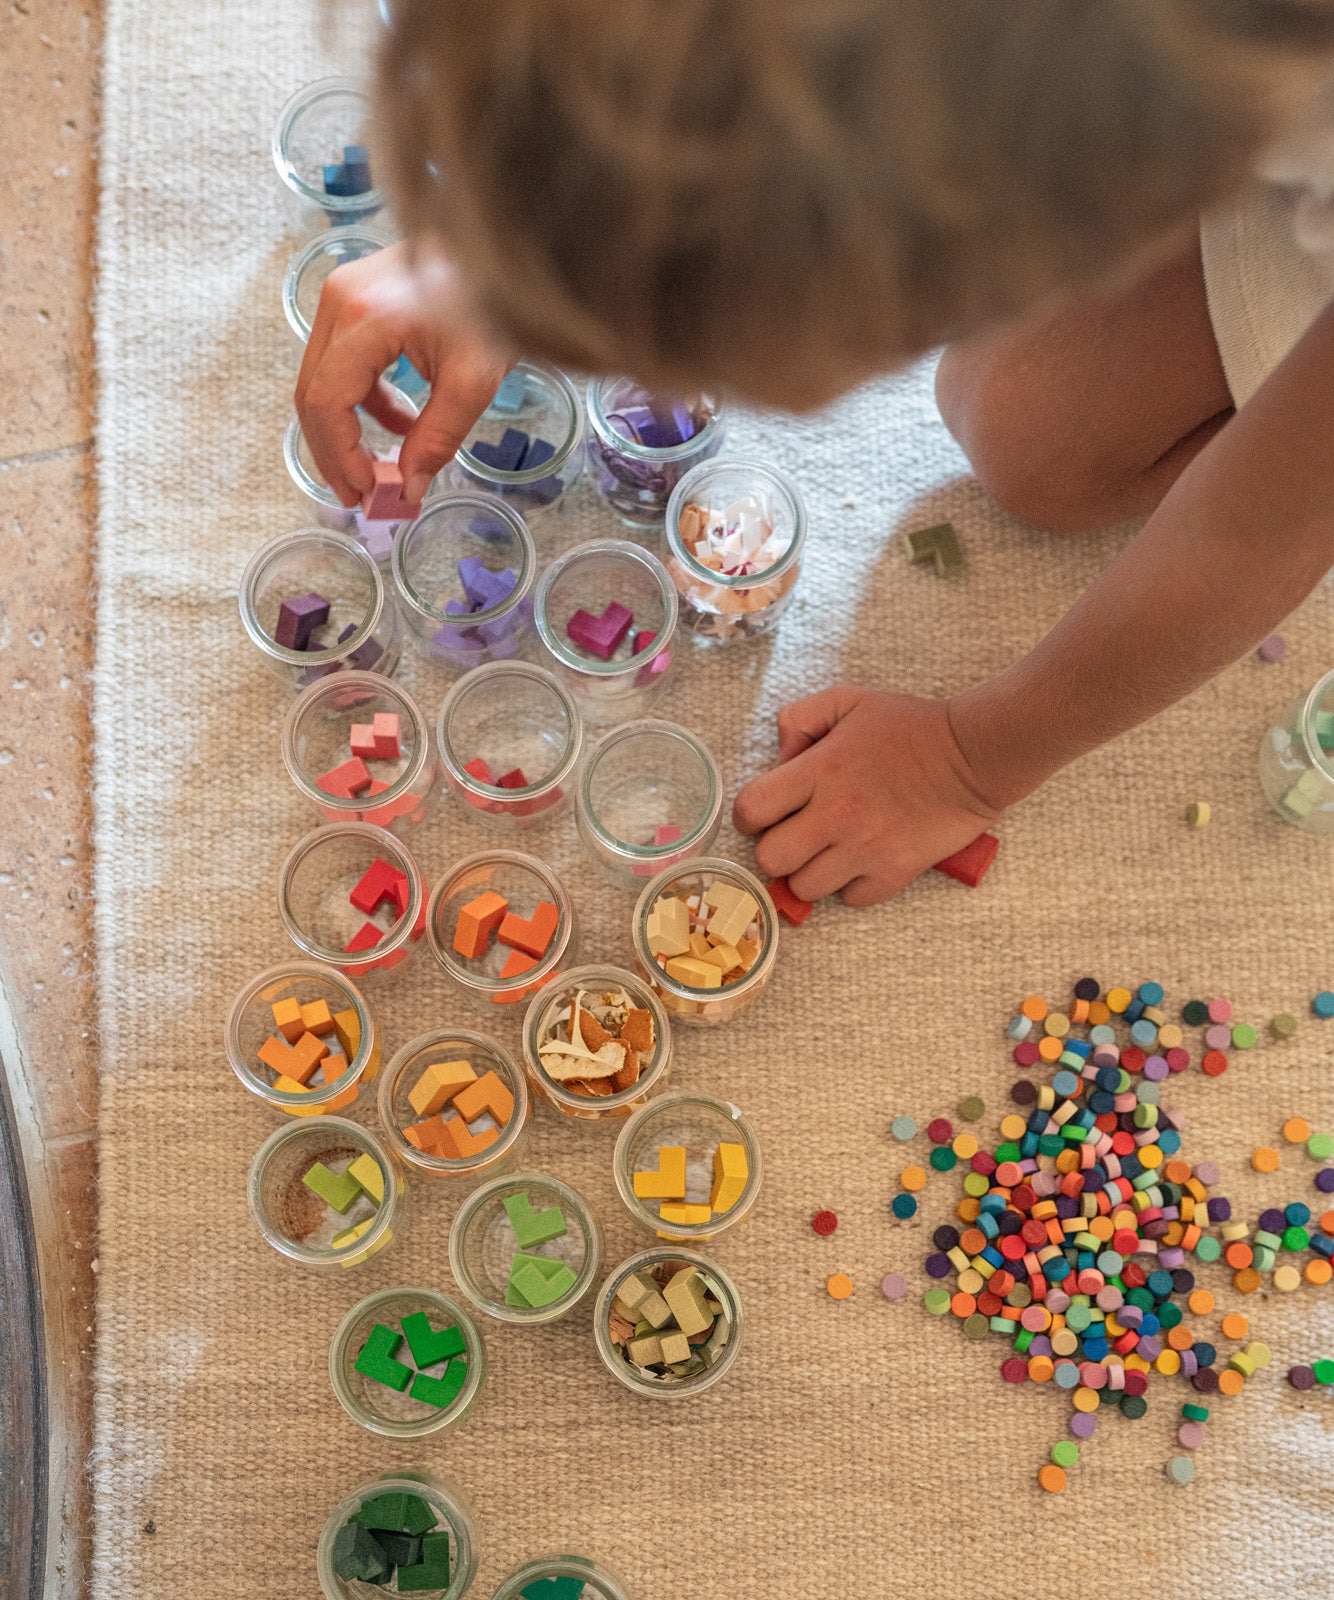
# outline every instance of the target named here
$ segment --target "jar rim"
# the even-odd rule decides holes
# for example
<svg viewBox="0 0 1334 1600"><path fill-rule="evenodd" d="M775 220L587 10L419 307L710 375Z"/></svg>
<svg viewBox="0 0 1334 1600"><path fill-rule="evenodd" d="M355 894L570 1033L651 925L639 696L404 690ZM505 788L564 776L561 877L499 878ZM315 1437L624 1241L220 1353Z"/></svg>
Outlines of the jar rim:
<svg viewBox="0 0 1334 1600"><path fill-rule="evenodd" d="M398 1206L400 1191L397 1171L378 1137L370 1130L342 1116L320 1115L294 1120L275 1130L263 1141L253 1157L247 1183L247 1197L251 1213L266 1241L288 1259L307 1265L343 1265L375 1247L390 1228ZM344 1138L375 1158L384 1179L385 1193L369 1228L350 1249L308 1248L279 1228L264 1206L261 1197L265 1169L287 1144L323 1133Z"/></svg>
<svg viewBox="0 0 1334 1600"><path fill-rule="evenodd" d="M799 558L804 548L807 530L807 515L804 497L795 480L780 468L748 459L713 457L692 468L677 483L669 499L665 516L665 535L671 554L685 566L690 575L714 587L738 591L750 590L781 577ZM787 500L793 520L793 531L787 547L778 559L757 573L728 576L704 565L685 544L680 534L679 521L681 511L700 483L711 475L728 470L750 473L764 480Z"/></svg>
<svg viewBox="0 0 1334 1600"><path fill-rule="evenodd" d="M405 607L430 625L468 627L483 625L508 615L526 599L536 578L536 553L533 538L523 517L512 507L498 497L476 490L447 490L426 500L418 516L401 527L393 542L390 563L396 594ZM447 613L428 604L414 586L406 569L408 552L415 535L427 534L431 518L464 506L474 507L505 522L518 543L522 559L515 585L500 603L483 610L466 614Z"/></svg>
<svg viewBox="0 0 1334 1600"><path fill-rule="evenodd" d="M277 893L280 916L292 942L314 960L340 969L351 967L359 972L374 970L385 957L396 952L409 941L425 899L424 880L413 856L393 834L378 825L352 820L326 824L308 831L291 849L280 870ZM364 952L333 951L317 944L302 931L287 901L291 877L311 853L332 842L335 837L362 839L376 847L376 855L389 861L409 879L409 902L407 908L377 944Z"/></svg>
<svg viewBox="0 0 1334 1600"><path fill-rule="evenodd" d="M709 833L720 816L723 796L720 769L708 746L689 729L664 719L646 718L618 725L607 732L585 755L576 792L576 822L587 826L600 846L617 854L627 863L642 865L680 855L682 849ZM699 821L678 839L663 845L634 845L615 836L601 822L594 808L591 791L594 774L602 758L628 740L647 736L670 738L687 747L704 769L708 786L708 796Z"/></svg>
<svg viewBox="0 0 1334 1600"><path fill-rule="evenodd" d="M327 1103L360 1081L370 1060L375 1041L375 1026L363 996L353 983L338 970L326 964L297 960L266 969L244 986L230 1007L224 1026L224 1052L234 1072L244 1085L267 1103L283 1108L319 1106ZM317 978L343 990L351 1006L356 1012L361 1035L357 1051L347 1070L332 1084L298 1094L279 1090L261 1080L242 1058L237 1042L244 1013L265 987L288 978Z"/></svg>
<svg viewBox="0 0 1334 1600"><path fill-rule="evenodd" d="M296 739L302 717L315 710L323 696L358 688L394 700L412 724L414 736L414 755L406 768L389 786L373 796L374 806L388 805L410 792L420 780L431 754L430 733L420 708L406 690L384 675L354 669L319 679L305 688L289 706L282 730L282 755L288 773L299 791L326 809L354 811L371 809L367 803L372 797L361 795L346 798L329 794L308 776L296 754Z"/></svg>
<svg viewBox="0 0 1334 1600"><path fill-rule="evenodd" d="M699 451L702 442L721 427L727 410L723 401L706 390L698 396L712 407L711 414L702 428L688 439L674 446L660 448L643 445L627 438L611 426L603 395L612 384L634 381L624 375L610 375L588 380L586 402L591 427L604 447L610 447L629 458L651 464L663 464L687 457Z"/></svg>
<svg viewBox="0 0 1334 1600"><path fill-rule="evenodd" d="M319 233L292 255L285 270L281 293L285 315L290 328L303 345L308 342L311 326L300 311L299 298L302 278L310 266L322 256L339 254L339 247L369 243L375 247L347 259L362 259L390 245L392 241L385 232L363 223L346 225Z"/></svg>
<svg viewBox="0 0 1334 1600"><path fill-rule="evenodd" d="M386 596L383 580L376 562L358 541L347 534L315 525L280 534L262 544L253 552L242 574L238 597L242 624L253 644L273 660L294 666L322 666L348 658L372 637L383 616ZM372 605L352 636L322 650L294 650L278 644L259 624L255 600L260 581L272 563L302 545L307 547L316 542L327 544L348 555L368 574L372 588Z"/></svg>
<svg viewBox="0 0 1334 1600"><path fill-rule="evenodd" d="M669 1016L651 985L629 970L603 963L588 963L559 974L534 995L524 1016L522 1046L525 1066L555 1104L565 1110L586 1114L594 1109L601 1117L649 1095L667 1071L672 1057L672 1036ZM554 1001L605 980L631 994L654 1017L655 1045L653 1064L631 1087L610 1096L587 1097L569 1090L548 1075L541 1063L538 1034L542 1027L544 1012Z"/></svg>
<svg viewBox="0 0 1334 1600"><path fill-rule="evenodd" d="M678 619L679 599L676 587L663 563L650 552L627 540L603 538L580 543L566 551L549 564L538 585L534 605L535 624L543 645L561 665L578 674L605 679L622 677L637 673L664 652L672 643ZM576 653L555 631L547 615L547 605L556 581L580 561L605 556L638 564L658 585L662 602L663 620L651 643L623 660L603 661Z"/></svg>
<svg viewBox="0 0 1334 1600"><path fill-rule="evenodd" d="M464 673L450 688L436 717L436 746L448 778L466 793L488 801L513 801L541 798L567 780L579 760L583 743L583 721L575 700L552 673L531 663L519 661L493 661ZM463 700L501 678L519 678L540 685L561 705L568 732L566 746L556 767L538 782L512 789L486 783L467 771L449 736L449 723Z"/></svg>
<svg viewBox="0 0 1334 1600"><path fill-rule="evenodd" d="M529 1117L529 1099L525 1076L504 1046L491 1037L466 1028L448 1027L430 1030L414 1037L398 1050L380 1072L375 1107L393 1150L422 1171L448 1176L461 1176L492 1166L512 1152L523 1133ZM515 1101L514 1112L497 1140L473 1156L455 1158L435 1156L410 1144L395 1118L393 1102L398 1081L416 1056L461 1043L471 1053L484 1053L502 1067Z"/></svg>
<svg viewBox="0 0 1334 1600"><path fill-rule="evenodd" d="M454 457L466 471L477 477L496 482L506 489L526 486L556 475L566 464L582 439L582 421L577 392L568 377L557 368L533 361L517 361L511 370L538 377L548 383L565 403L568 414L565 437L549 459L533 467L510 472L493 467L479 460L461 443Z"/></svg>
<svg viewBox="0 0 1334 1600"><path fill-rule="evenodd" d="M370 113L370 101L357 79L344 76L330 76L312 81L295 91L281 109L272 139L271 152L278 175L285 185L300 197L331 213L366 212L378 209L383 205L383 193L379 184L356 196L329 195L322 187L318 189L299 173L287 152L288 142L301 115L322 99L344 96L360 99Z"/></svg>

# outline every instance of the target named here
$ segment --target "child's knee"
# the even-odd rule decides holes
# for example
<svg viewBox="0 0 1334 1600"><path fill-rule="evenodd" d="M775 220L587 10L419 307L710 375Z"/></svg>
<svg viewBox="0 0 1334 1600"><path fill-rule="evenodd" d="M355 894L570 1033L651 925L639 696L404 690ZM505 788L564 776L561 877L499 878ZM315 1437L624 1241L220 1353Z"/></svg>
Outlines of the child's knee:
<svg viewBox="0 0 1334 1600"><path fill-rule="evenodd" d="M1082 532L1098 525L1105 496L1066 419L1058 420L1053 408L1053 374L992 344L947 346L936 370L936 399L944 422L964 452L979 482L1005 510L1026 522L1052 532Z"/></svg>

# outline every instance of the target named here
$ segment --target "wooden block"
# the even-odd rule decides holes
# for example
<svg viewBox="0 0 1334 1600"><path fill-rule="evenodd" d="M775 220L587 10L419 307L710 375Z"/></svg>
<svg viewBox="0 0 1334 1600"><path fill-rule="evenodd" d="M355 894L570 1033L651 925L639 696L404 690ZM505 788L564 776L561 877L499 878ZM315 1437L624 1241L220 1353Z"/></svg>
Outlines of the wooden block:
<svg viewBox="0 0 1334 1600"><path fill-rule="evenodd" d="M737 942L736 948L743 968L748 971L758 958L761 947L759 941L747 938L743 938Z"/></svg>
<svg viewBox="0 0 1334 1600"><path fill-rule="evenodd" d="M459 912L453 942L454 951L472 960L484 953L492 934L500 925L508 911L507 899L491 891L487 891L462 907Z"/></svg>
<svg viewBox="0 0 1334 1600"><path fill-rule="evenodd" d="M733 890L731 898L716 906L708 923L708 931L711 942L735 947L740 939L744 937L759 911L759 902L747 892ZM710 893L718 885L711 885Z"/></svg>
<svg viewBox="0 0 1334 1600"><path fill-rule="evenodd" d="M707 949L699 954L699 959L716 966L724 975L743 965L742 958L737 948L725 944L707 945Z"/></svg>
<svg viewBox="0 0 1334 1600"><path fill-rule="evenodd" d="M373 724L352 724L349 733L349 747L353 757L364 760L375 759L376 751Z"/></svg>
<svg viewBox="0 0 1334 1600"><path fill-rule="evenodd" d="M813 909L813 902L803 900L792 891L786 877L773 879L767 886L779 915L792 926L799 926L808 918Z"/></svg>
<svg viewBox="0 0 1334 1600"><path fill-rule="evenodd" d="M372 776L361 757L354 758L321 775L317 780L317 788L334 797L349 799L361 794L370 787Z"/></svg>
<svg viewBox="0 0 1334 1600"><path fill-rule="evenodd" d="M723 974L715 965L693 957L680 956L667 961L665 969L668 976L680 983L697 988L712 989L721 987Z"/></svg>
<svg viewBox="0 0 1334 1600"><path fill-rule="evenodd" d="M452 1096L454 1108L466 1122L472 1122L484 1113L489 1113L502 1129L514 1114L514 1096L509 1087L494 1070L489 1070Z"/></svg>
<svg viewBox="0 0 1334 1600"><path fill-rule="evenodd" d="M466 1159L481 1153L500 1138L500 1130L495 1127L490 1127L473 1134L461 1117L454 1116L443 1122L440 1137L440 1147L436 1153L455 1159Z"/></svg>
<svg viewBox="0 0 1334 1600"><path fill-rule="evenodd" d="M334 1030L334 1021L327 1001L321 999L301 1006L300 1012L305 1031L321 1035L325 1035Z"/></svg>
<svg viewBox="0 0 1334 1600"><path fill-rule="evenodd" d="M656 1335L647 1335L630 1341L627 1347L627 1353L634 1364L640 1367L662 1363L662 1340Z"/></svg>
<svg viewBox="0 0 1334 1600"><path fill-rule="evenodd" d="M360 1251L349 1251L349 1247L370 1230L377 1218L371 1217L335 1235L332 1242L334 1247L347 1252L340 1259L340 1265L346 1269L356 1266L369 1259L393 1241L393 1230L387 1227L374 1244Z"/></svg>
<svg viewBox="0 0 1334 1600"><path fill-rule="evenodd" d="M624 1280L617 1292L617 1299L623 1303L636 1323L642 1322L659 1329L672 1319L670 1309L654 1283L643 1275L636 1273Z"/></svg>
<svg viewBox="0 0 1334 1600"><path fill-rule="evenodd" d="M363 1192L361 1185L346 1170L336 1174L317 1160L303 1175L301 1182L328 1205L340 1214L346 1213Z"/></svg>
<svg viewBox="0 0 1334 1600"><path fill-rule="evenodd" d="M545 954L559 924L559 910L554 904L544 901L538 904L531 918L526 920L511 912L504 916L499 926L498 937L502 944L539 959Z"/></svg>
<svg viewBox="0 0 1334 1600"><path fill-rule="evenodd" d="M533 1211L530 1197L525 1190L505 1197L502 1203L520 1249L527 1250L565 1235L569 1229L559 1205L552 1205L539 1212Z"/></svg>
<svg viewBox="0 0 1334 1600"><path fill-rule="evenodd" d="M536 967L539 963L535 958L519 950L512 950L506 959L499 976L503 979L510 979L520 976Z"/></svg>
<svg viewBox="0 0 1334 1600"><path fill-rule="evenodd" d="M711 1206L707 1204L698 1204L681 1201L662 1201L659 1210L659 1218L665 1222L681 1225L697 1225L709 1222L713 1214Z"/></svg>
<svg viewBox="0 0 1334 1600"><path fill-rule="evenodd" d="M409 502L403 496L404 482L402 473L396 462L376 460L372 462L374 477L372 486L363 496L361 504L363 514L367 520L411 520L420 515L421 502Z"/></svg>
<svg viewBox="0 0 1334 1600"><path fill-rule="evenodd" d="M658 1150L658 1167L656 1171L646 1169L633 1173L633 1193L640 1199L684 1200L686 1189L686 1147L663 1146Z"/></svg>
<svg viewBox="0 0 1334 1600"><path fill-rule="evenodd" d="M737 1203L745 1189L749 1174L745 1147L738 1143L720 1142L715 1150L713 1160L713 1180L710 1198L712 1211L719 1213L725 1212Z"/></svg>
<svg viewBox="0 0 1334 1600"><path fill-rule="evenodd" d="M307 1029L302 1017L302 1007L295 997L289 997L272 1003L273 1021L288 1044L294 1044Z"/></svg>
<svg viewBox="0 0 1334 1600"><path fill-rule="evenodd" d="M697 959L706 959L713 946L704 930L696 930L691 932L689 942L689 955Z"/></svg>
<svg viewBox="0 0 1334 1600"><path fill-rule="evenodd" d="M970 887L977 887L994 861L999 848L999 840L993 834L983 833L969 845L940 862L936 863L934 869Z"/></svg>
<svg viewBox="0 0 1334 1600"><path fill-rule="evenodd" d="M675 896L663 896L656 902L647 919L646 929L650 951L656 956L675 957L685 955L690 949L690 912L686 902Z"/></svg>
<svg viewBox="0 0 1334 1600"><path fill-rule="evenodd" d="M405 912L410 896L410 889L406 875L384 860L376 858L348 896L353 906L371 916L382 903L390 902L401 916Z"/></svg>
<svg viewBox="0 0 1334 1600"><path fill-rule="evenodd" d="M437 1114L421 1122L403 1127L401 1131L408 1142L425 1153L435 1155L453 1155L452 1145L446 1150L442 1145L444 1119Z"/></svg>
<svg viewBox="0 0 1334 1600"><path fill-rule="evenodd" d="M264 1042L257 1052L259 1059L275 1073L305 1085L313 1074L317 1065L329 1053L327 1045L315 1034L303 1033L294 1045L289 1045L282 1038L272 1037Z"/></svg>
<svg viewBox="0 0 1334 1600"><path fill-rule="evenodd" d="M360 1045L361 1033L357 1012L354 1008L348 1008L332 1015L333 1027L343 1051L349 1060L354 1059Z"/></svg>
<svg viewBox="0 0 1334 1600"><path fill-rule="evenodd" d="M297 1093L311 1093L310 1085L304 1084L280 1074L275 1080L272 1086L275 1090L288 1094ZM323 1106L317 1109L323 1110Z"/></svg>
<svg viewBox="0 0 1334 1600"><path fill-rule="evenodd" d="M706 1291L702 1278L694 1267L685 1267L676 1273L663 1290L662 1294L680 1331L687 1335L705 1332L712 1326L713 1317L705 1305Z"/></svg>
<svg viewBox="0 0 1334 1600"><path fill-rule="evenodd" d="M331 1085L348 1070L348 1062L346 1057L340 1052L331 1052L324 1057L319 1064L319 1073L323 1085Z"/></svg>
<svg viewBox="0 0 1334 1600"><path fill-rule="evenodd" d="M414 1086L409 1090L408 1099L414 1111L422 1118L440 1111L455 1094L476 1080L477 1075L470 1063L464 1060L431 1063L424 1070Z"/></svg>
<svg viewBox="0 0 1334 1600"><path fill-rule="evenodd" d="M666 1364L689 1360L691 1353L691 1348L685 1333L670 1333L660 1336L660 1361Z"/></svg>
<svg viewBox="0 0 1334 1600"><path fill-rule="evenodd" d="M375 758L382 760L396 760L400 758L401 751L400 719L398 713L384 712L374 713L372 725Z"/></svg>
<svg viewBox="0 0 1334 1600"><path fill-rule="evenodd" d="M346 1169L347 1176L353 1179L370 1200L378 1206L384 1200L384 1175L378 1161L368 1152L363 1152Z"/></svg>
<svg viewBox="0 0 1334 1600"><path fill-rule="evenodd" d="M374 948L380 941L385 931L372 922L367 920L344 948L344 953L359 953Z"/></svg>

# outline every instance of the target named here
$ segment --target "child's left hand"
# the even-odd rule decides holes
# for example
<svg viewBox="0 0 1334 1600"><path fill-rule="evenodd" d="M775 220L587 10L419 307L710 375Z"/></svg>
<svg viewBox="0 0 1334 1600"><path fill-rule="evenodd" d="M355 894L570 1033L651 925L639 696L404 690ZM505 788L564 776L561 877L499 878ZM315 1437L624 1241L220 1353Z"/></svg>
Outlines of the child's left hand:
<svg viewBox="0 0 1334 1600"><path fill-rule="evenodd" d="M792 703L778 713L779 766L746 784L734 801L734 823L744 835L761 835L755 849L756 862L766 875L788 877L794 894L811 901L838 892L849 906L869 906L892 896L923 871L965 846L996 821L1003 808L987 800L954 736L946 703L844 684Z"/></svg>

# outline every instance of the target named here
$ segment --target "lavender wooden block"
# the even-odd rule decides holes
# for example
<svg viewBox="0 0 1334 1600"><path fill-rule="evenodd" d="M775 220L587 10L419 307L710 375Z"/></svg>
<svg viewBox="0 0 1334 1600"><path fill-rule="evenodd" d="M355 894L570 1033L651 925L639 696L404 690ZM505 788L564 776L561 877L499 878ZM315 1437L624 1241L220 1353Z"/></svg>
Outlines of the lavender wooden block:
<svg viewBox="0 0 1334 1600"><path fill-rule="evenodd" d="M458 561L459 576L472 610L488 610L503 603L515 587L517 580L516 574L509 568L493 573L478 556L467 556Z"/></svg>
<svg viewBox="0 0 1334 1600"><path fill-rule="evenodd" d="M276 644L292 650L307 650L313 632L329 620L330 601L312 592L281 603L274 637Z"/></svg>

